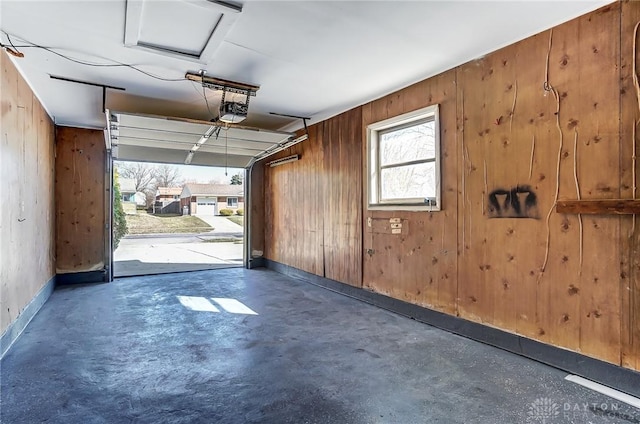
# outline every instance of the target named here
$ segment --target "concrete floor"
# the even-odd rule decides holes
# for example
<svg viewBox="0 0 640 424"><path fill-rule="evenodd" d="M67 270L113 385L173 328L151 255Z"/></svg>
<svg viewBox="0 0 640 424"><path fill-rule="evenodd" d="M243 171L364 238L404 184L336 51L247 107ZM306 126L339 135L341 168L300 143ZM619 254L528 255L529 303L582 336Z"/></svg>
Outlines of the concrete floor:
<svg viewBox="0 0 640 424"><path fill-rule="evenodd" d="M1 416L4 423L289 423L547 423L640 423L640 411L563 380L565 373L527 359L459 337L347 297L267 270L231 269L120 279L110 284L59 287L1 362ZM233 314L223 309L219 303L200 302L218 308L219 312L195 311L184 306L176 296L237 299L259 315Z"/></svg>

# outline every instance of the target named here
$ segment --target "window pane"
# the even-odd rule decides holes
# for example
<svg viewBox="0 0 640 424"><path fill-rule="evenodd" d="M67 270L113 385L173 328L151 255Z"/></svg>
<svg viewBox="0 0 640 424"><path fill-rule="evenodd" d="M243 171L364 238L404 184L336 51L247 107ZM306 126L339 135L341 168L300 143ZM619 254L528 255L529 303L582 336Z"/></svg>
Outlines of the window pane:
<svg viewBox="0 0 640 424"><path fill-rule="evenodd" d="M381 169L381 200L387 200L407 198L436 198L436 182L435 163L432 162Z"/></svg>
<svg viewBox="0 0 640 424"><path fill-rule="evenodd" d="M425 122L405 128L380 133L380 162L381 166L416 160L427 159L431 159L435 157L435 123L433 120Z"/></svg>

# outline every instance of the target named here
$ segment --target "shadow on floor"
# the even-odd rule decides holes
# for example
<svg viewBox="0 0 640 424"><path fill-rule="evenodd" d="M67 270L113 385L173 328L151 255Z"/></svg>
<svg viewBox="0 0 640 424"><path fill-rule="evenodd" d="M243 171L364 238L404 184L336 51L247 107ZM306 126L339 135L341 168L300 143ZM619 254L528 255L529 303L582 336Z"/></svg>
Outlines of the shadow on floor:
<svg viewBox="0 0 640 424"><path fill-rule="evenodd" d="M114 261L114 278L151 275L185 272L243 267L243 259L238 259L229 263L214 263L210 264L192 263L150 263L137 260L118 261Z"/></svg>

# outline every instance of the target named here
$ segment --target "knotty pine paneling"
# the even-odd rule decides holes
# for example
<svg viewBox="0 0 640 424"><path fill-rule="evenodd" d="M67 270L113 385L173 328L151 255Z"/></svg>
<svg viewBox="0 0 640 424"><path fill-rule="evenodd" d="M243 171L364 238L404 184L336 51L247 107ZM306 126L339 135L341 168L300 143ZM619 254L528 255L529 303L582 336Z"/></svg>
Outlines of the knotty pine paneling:
<svg viewBox="0 0 640 424"><path fill-rule="evenodd" d="M478 321L613 362L618 362L620 346L620 315L618 273L606 272L613 267L617 268L619 217L582 217L582 230L577 215L558 214L553 209L557 189L559 198L577 198L574 163L582 197L618 197L619 177L618 121L619 46L617 33L618 6L613 6L570 22L501 50L458 69L459 114L464 108L465 122L460 138L469 159L463 166L466 176L466 187L461 196L466 206L460 212L466 235L459 268L459 310L462 317ZM509 189L527 184L538 200L535 219L491 219L488 215L487 191ZM543 88L547 54L549 58L549 82L559 97Z"/></svg>
<svg viewBox="0 0 640 424"><path fill-rule="evenodd" d="M640 143L638 135L640 116L640 100L634 84L633 73L640 69L640 60L637 59L634 70L633 55L634 49L638 50L638 35L635 27L640 21L640 8L636 2L625 1L621 3L622 12L621 21L621 52L620 61L621 79L620 96L621 100L620 137L620 198L640 198L640 176L638 172L637 159L633 158L635 145L636 156L640 155ZM640 370L640 216L620 216L620 288L622 297L621 302L621 341L622 345L621 360L622 366ZM635 168L635 185L633 178Z"/></svg>
<svg viewBox="0 0 640 424"><path fill-rule="evenodd" d="M363 130L366 137L366 128L369 124L434 104L440 104L441 149L442 197L443 210L439 212L400 212L367 210L366 194L362 199L364 218L363 222L364 252L363 285L367 288L386 295L456 315L457 239L458 235L457 214L457 196L458 182L456 177L458 156L456 145L456 100L455 69L417 84L366 105L363 108ZM402 234L393 234L376 231L368 225L368 220L383 220L388 223L390 218L400 218L404 221ZM362 138L361 147L363 155L367 154L366 139Z"/></svg>
<svg viewBox="0 0 640 424"><path fill-rule="evenodd" d="M56 243L57 261L56 266L58 274L100 270L104 269L105 247L105 170L106 152L103 131L64 127L57 127L56 132L56 167L55 188L56 210Z"/></svg>
<svg viewBox="0 0 640 424"><path fill-rule="evenodd" d="M637 132L640 104L633 81L634 28L640 20L640 2L622 2L613 4L364 105L347 114L313 126L312 139L297 146L304 159L294 168L266 171L269 182L264 196L275 214L266 221L269 258L351 284L343 267L356 267L356 260L361 260L363 288L525 336L630 368L640 370L640 222L629 216L583 215L556 213L554 202L567 199L633 198L634 148L640 149ZM366 171L361 163L366 156L366 128L369 124L436 103L440 104L443 208L442 212L370 211L366 205ZM293 204L304 204L304 218L323 236L317 239L291 228L300 217L291 206L277 203L287 199L282 192L292 193ZM507 192L514 191L523 204L528 195L529 202L517 218L515 208L502 218L493 201L504 207ZM359 183L361 217L348 214L349 201ZM394 236L387 230L390 217L403 222L403 234ZM361 114L360 138L356 139L351 120ZM359 161L347 159L354 156L349 143L355 143L361 154ZM360 235L351 232L351 217L358 219ZM309 240L317 240L321 249L312 252ZM305 194L322 199L315 206ZM352 249L362 242L361 258ZM549 92L542 87L545 81L554 89Z"/></svg>

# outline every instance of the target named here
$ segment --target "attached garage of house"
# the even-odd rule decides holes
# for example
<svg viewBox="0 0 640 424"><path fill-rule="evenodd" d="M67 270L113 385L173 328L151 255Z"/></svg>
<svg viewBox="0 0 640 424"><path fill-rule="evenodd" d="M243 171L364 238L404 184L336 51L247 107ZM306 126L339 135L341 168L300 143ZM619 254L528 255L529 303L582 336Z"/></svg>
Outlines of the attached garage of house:
<svg viewBox="0 0 640 424"><path fill-rule="evenodd" d="M197 207L196 215L217 215L217 199L214 197L200 197L196 203Z"/></svg>
<svg viewBox="0 0 640 424"><path fill-rule="evenodd" d="M183 188L181 195L181 205L184 212L193 215L218 215L220 210L227 209L233 212L240 210L244 210L244 186L240 184L238 185L212 184L201 184L187 183Z"/></svg>
<svg viewBox="0 0 640 424"><path fill-rule="evenodd" d="M640 109L637 56L640 3L634 1L510 2L226 2L195 0L60 1L42 2L0 1L1 54L0 191L5 202L0 211L0 422L431 423L601 423L640 422L640 210L638 161ZM114 279L111 274L112 159L245 168L244 186L229 194L195 184L181 195L181 206L196 215L218 214L222 206L245 209L245 267Z"/></svg>

